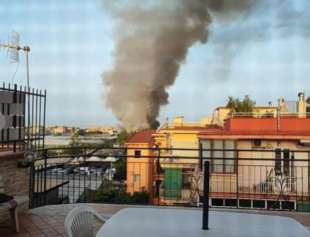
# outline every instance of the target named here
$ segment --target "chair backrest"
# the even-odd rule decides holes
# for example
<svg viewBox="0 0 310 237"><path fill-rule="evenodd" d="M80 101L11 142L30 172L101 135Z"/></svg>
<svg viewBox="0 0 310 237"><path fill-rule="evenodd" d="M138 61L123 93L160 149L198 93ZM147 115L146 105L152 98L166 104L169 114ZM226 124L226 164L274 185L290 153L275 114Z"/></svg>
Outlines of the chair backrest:
<svg viewBox="0 0 310 237"><path fill-rule="evenodd" d="M95 236L93 228L94 221L94 217L95 217L103 222L107 220L102 217L92 208L88 206L78 206L71 210L66 217L65 222L65 227L66 233L68 237L93 237Z"/></svg>

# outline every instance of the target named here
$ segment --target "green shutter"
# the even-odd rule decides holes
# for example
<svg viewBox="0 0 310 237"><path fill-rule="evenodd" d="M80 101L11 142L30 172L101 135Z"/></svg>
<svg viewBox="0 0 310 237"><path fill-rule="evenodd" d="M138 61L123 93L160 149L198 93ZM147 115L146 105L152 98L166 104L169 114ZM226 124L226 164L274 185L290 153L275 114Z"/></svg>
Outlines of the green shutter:
<svg viewBox="0 0 310 237"><path fill-rule="evenodd" d="M165 169L164 188L164 194L165 198L170 199L179 199L181 198L182 180L182 170L180 169L172 168L169 168Z"/></svg>

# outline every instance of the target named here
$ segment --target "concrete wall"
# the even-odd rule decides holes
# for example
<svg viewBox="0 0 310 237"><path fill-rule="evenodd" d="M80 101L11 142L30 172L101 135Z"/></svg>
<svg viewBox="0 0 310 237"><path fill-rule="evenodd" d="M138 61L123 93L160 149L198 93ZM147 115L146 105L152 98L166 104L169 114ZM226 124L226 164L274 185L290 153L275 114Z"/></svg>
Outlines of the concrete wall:
<svg viewBox="0 0 310 237"><path fill-rule="evenodd" d="M0 152L0 175L2 178L4 193L11 196L22 195L29 196L29 176L30 172L29 168L22 169L17 167L18 161L24 159L23 154L16 154L12 153L8 154L6 153ZM0 223L10 218L9 211L0 213ZM20 212L28 209L28 203L27 203L19 207Z"/></svg>
<svg viewBox="0 0 310 237"><path fill-rule="evenodd" d="M276 177L273 171L275 166L275 161L264 161L264 159L275 159L275 153L273 150L277 148L282 149L297 150L301 152L294 153L294 159L305 160L303 161L294 161L294 181L297 193L301 194L302 193L307 194L309 191L309 164L310 154L306 151L310 148L300 146L298 142L293 140L289 141L262 140L261 147L257 148L256 149L261 149L272 150L269 152L265 152L255 151L255 149L251 140L242 140L237 143L237 148L241 150L244 149L252 149L252 152L239 152L239 158L256 158L263 159L259 161L251 160L248 161L244 160L239 161L239 186L244 187L245 191L247 190L251 192L261 184L269 176Z"/></svg>
<svg viewBox="0 0 310 237"><path fill-rule="evenodd" d="M29 176L30 172L29 168L19 168L17 167L18 163L18 161L24 159L22 154L12 154L4 156L0 154L0 174L4 183L4 189L6 194L11 195L29 195Z"/></svg>

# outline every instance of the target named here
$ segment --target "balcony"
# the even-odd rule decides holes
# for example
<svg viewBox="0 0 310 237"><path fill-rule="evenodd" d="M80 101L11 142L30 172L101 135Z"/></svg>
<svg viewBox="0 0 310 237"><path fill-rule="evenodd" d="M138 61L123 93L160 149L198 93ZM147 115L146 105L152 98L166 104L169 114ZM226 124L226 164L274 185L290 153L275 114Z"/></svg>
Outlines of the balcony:
<svg viewBox="0 0 310 237"><path fill-rule="evenodd" d="M65 204L61 205L45 206L29 210L21 214L20 223L21 227L20 229L20 233L15 233L11 230L2 228L0 230L0 235L8 237L40 237L38 236L47 237L61 237L65 236L64 229L64 221L65 217L70 210L76 206L82 204ZM262 211L258 213L261 215L271 215L276 216L289 217L294 219L310 230L310 213L284 212L266 211ZM86 204L96 209L97 212L102 215L109 218L110 217L122 209L131 206L125 205L99 204ZM214 210L221 212L225 211L243 213L257 213L257 211L245 210L236 210L218 209ZM99 224L96 228L99 229ZM184 209L179 207L178 209Z"/></svg>
<svg viewBox="0 0 310 237"><path fill-rule="evenodd" d="M37 159L32 163L29 183L30 209L21 214L20 224L21 222L20 234L15 234L11 229L0 229L0 236L64 236L64 219L67 213L75 206L83 204L91 205L102 215L110 217L121 209L134 205L170 208L178 206L179 210L201 210L203 195L203 179L204 171L201 166L205 160L210 162L210 175L209 179L210 187L209 205L216 212L258 213L264 215L286 216L295 219L308 228L310 219L308 207L310 199L309 191L308 162L310 151L294 151L294 159L279 159L274 156L274 150L235 150L229 153L235 155L226 160L224 158L201 156L214 151L202 148L194 150L199 157L189 157L177 156L170 162L165 155L144 157L148 162L142 162L137 158L130 157L123 148L90 147L78 147L74 148L61 148L38 150L36 154ZM105 150L114 151L117 157L107 160L100 156ZM258 154L265 153L263 158ZM122 170L125 164L127 171Z"/></svg>

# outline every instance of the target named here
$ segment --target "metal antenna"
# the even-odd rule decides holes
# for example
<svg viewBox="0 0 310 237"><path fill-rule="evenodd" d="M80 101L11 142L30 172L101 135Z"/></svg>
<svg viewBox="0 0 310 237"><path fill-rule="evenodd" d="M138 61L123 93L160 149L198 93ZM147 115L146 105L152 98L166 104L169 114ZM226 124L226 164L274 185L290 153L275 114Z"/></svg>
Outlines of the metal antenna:
<svg viewBox="0 0 310 237"><path fill-rule="evenodd" d="M19 63L19 51L22 50L25 52L26 60L27 79L27 87L30 88L29 77L29 56L30 48L29 46L25 46L21 47L20 44L20 36L18 32L13 31L11 36L11 40L8 40L8 43L4 43L0 42L0 48L8 49L7 50L7 52L9 56L13 63L14 62Z"/></svg>

